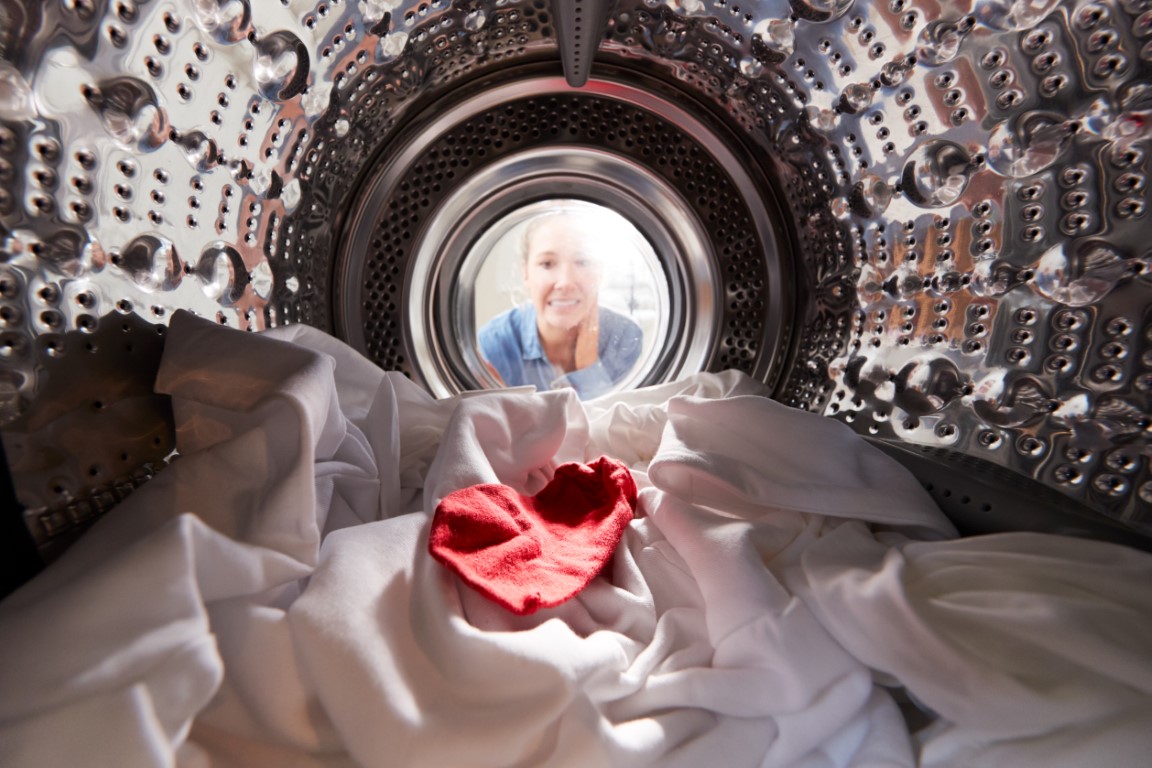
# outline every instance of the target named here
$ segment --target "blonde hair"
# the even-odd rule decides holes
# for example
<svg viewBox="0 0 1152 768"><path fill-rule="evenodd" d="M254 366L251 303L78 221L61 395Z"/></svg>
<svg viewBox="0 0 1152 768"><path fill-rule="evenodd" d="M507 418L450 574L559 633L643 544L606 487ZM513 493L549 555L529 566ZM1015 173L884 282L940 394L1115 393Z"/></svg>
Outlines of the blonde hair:
<svg viewBox="0 0 1152 768"><path fill-rule="evenodd" d="M585 207L577 201L565 201L564 203L537 213L530 217L524 225L519 240L518 247L521 263L527 262L531 239L541 226L549 221L562 216L580 219L589 219L596 213L596 206L587 203Z"/></svg>

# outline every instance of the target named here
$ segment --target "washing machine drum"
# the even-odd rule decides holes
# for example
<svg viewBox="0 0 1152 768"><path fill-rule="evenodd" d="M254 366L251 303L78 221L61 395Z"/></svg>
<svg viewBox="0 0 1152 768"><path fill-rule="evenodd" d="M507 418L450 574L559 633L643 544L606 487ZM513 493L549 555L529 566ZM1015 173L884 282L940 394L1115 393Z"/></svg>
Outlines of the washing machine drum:
<svg viewBox="0 0 1152 768"><path fill-rule="evenodd" d="M247 331L303 322L335 333L382 367L404 371L439 396L506 383L477 339L496 317L536 310L524 250L535 222L562 212L591 225L601 305L641 330L614 384L617 390L670 380L701 370L738 369L767 383L780 401L843 421L912 467L962 527L1060 530L1136 540L1151 531L1152 254L1147 157L1152 126L1152 6L1142 0L924 3L806 0L736 3L729 0L329 0L312 5L224 0L37 3L1 0L0 16L0 421L24 521L43 550L72 535L160 468L174 446L168 404L150 390L167 320L180 308Z"/></svg>

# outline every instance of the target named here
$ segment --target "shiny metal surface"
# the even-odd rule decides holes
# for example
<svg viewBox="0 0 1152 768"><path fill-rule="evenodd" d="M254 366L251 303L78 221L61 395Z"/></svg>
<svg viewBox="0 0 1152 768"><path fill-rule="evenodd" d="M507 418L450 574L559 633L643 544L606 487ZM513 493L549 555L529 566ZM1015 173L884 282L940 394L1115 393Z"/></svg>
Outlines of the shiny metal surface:
<svg viewBox="0 0 1152 768"><path fill-rule="evenodd" d="M1046 485L1108 518L1152 532L1152 286L1148 172L1152 111L1152 8L1146 0L887 0L621 0L581 5L606 14L588 82L617 82L681 108L708 129L682 146L713 151L712 140L727 146L756 181L750 193L719 172L688 201L713 244L719 228L709 215L778 202L784 214L775 240L714 254L718 302L742 335L716 334L706 365L779 373L779 399L844 421L864 435L974 456ZM338 310L332 267L363 185L438 109L474 92L544 75L584 82L549 2L169 0L0 0L0 411L6 447L28 440L38 413L54 411L56 362L76 360L84 338L131 314L158 325L178 306L248 330L295 321L331 328ZM134 470L76 478L60 496L10 450L19 494L30 507L30 521L99 494ZM409 180L414 207L437 182L447 193L470 178L481 146L462 134L451 152ZM761 257L778 248L784 294L795 299L778 326L765 323ZM378 260L380 300L400 310L409 261ZM384 318L382 364L409 367L403 323ZM74 465L114 467L126 448L113 439ZM579 113L545 113L537 122L542 132L582 122ZM422 235L381 210L392 238ZM585 133L569 144L604 150L604 138ZM681 137L648 137L674 155Z"/></svg>

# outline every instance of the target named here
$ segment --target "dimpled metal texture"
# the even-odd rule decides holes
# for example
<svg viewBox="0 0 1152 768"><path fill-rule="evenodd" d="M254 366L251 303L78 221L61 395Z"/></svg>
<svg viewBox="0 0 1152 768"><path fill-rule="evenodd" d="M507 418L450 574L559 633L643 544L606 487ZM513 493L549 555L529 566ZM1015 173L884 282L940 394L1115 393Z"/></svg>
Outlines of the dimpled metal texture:
<svg viewBox="0 0 1152 768"><path fill-rule="evenodd" d="M752 148L784 207L797 307L777 398L842 421L864 435L986 461L1055 489L1104 517L1151 532L1152 253L1148 156L1152 131L1152 4L1146 0L920 0L621 0L588 5L607 9L593 63L662 80L725 121ZM147 373L167 319L178 307L248 331L296 321L332 329L332 258L359 179L381 161L393 133L450 88L529 63L560 61L556 29L547 0L324 0L0 0L0 420L19 495L40 541L103 510L92 502L147 477L172 448L163 405L127 380ZM370 290L386 308L401 300L404 265L383 260ZM729 297L748 291L748 268L721 264ZM379 362L402 367L400 353L379 348ZM102 430L104 441L77 440L82 430ZM468 156L443 159L463 174ZM402 334L386 317L381 332Z"/></svg>

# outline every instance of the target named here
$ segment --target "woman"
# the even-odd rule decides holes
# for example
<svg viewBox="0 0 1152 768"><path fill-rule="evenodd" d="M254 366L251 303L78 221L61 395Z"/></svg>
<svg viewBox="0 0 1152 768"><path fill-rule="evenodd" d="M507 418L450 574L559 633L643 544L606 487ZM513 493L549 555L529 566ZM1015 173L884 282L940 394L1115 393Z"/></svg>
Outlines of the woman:
<svg viewBox="0 0 1152 768"><path fill-rule="evenodd" d="M527 225L522 243L522 274L530 300L493 318L478 333L482 358L505 386L532 384L540 390L571 387L582 400L608 392L630 372L642 352L642 329L632 320L598 304L603 265L589 220L572 211L563 210L542 214Z"/></svg>

